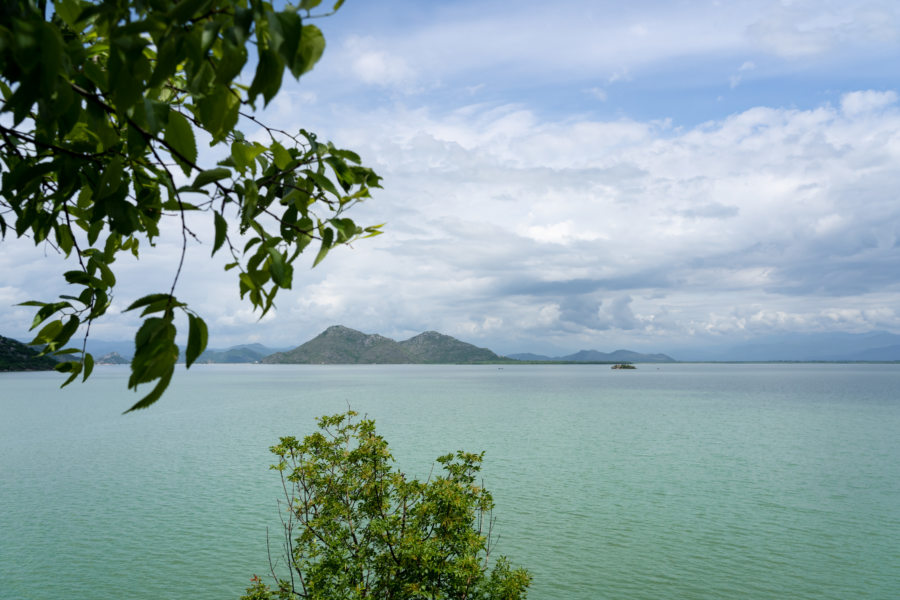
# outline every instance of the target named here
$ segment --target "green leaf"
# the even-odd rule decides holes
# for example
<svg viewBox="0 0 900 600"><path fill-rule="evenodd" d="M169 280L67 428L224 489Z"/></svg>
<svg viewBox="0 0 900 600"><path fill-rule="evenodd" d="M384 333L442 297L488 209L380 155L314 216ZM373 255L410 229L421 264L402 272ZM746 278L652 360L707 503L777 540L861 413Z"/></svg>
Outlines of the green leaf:
<svg viewBox="0 0 900 600"><path fill-rule="evenodd" d="M172 156L182 169L185 175L189 176L192 169L191 164L195 163L197 158L197 148L193 130L187 119L180 112L170 111L164 138L170 148Z"/></svg>
<svg viewBox="0 0 900 600"><path fill-rule="evenodd" d="M245 245L244 250L243 248L243 253L246 254L250 248L251 248L256 244L261 243L262 239L258 237L254 237L249 240L248 241Z"/></svg>
<svg viewBox="0 0 900 600"><path fill-rule="evenodd" d="M240 140L235 140L231 146L231 157L236 169L242 173L253 163L253 157L251 155L247 144Z"/></svg>
<svg viewBox="0 0 900 600"><path fill-rule="evenodd" d="M63 20L70 27L75 29L81 9L78 0L56 0L54 3L54 10Z"/></svg>
<svg viewBox="0 0 900 600"><path fill-rule="evenodd" d="M224 167L217 167L219 168L210 169L202 171L195 179L191 186L193 189L198 190L209 184L231 176L233 172L229 169Z"/></svg>
<svg viewBox="0 0 900 600"><path fill-rule="evenodd" d="M314 25L304 25L303 27L297 56L291 68L291 71L294 77L298 77L312 70L323 54L325 47L325 39L318 27Z"/></svg>
<svg viewBox="0 0 900 600"><path fill-rule="evenodd" d="M271 148L275 164L279 170L285 170L289 164L293 161L293 159L286 149L277 141L272 141Z"/></svg>
<svg viewBox="0 0 900 600"><path fill-rule="evenodd" d="M112 271L107 264L99 260L96 264L97 264L101 274L101 279L108 287L112 287L116 284L116 279Z"/></svg>
<svg viewBox="0 0 900 600"><path fill-rule="evenodd" d="M199 355L206 349L208 338L208 332L206 324L201 318L189 313L188 315L189 323L189 330L188 341L186 351L186 367L190 367Z"/></svg>
<svg viewBox="0 0 900 600"><path fill-rule="evenodd" d="M227 229L227 223L223 216L219 212L215 212L214 215L215 237L214 244L211 255L214 255L221 247L226 239Z"/></svg>
<svg viewBox="0 0 900 600"><path fill-rule="evenodd" d="M35 301L30 301L20 305L33 306L39 305L42 307L36 314L30 328L32 330L56 312L65 308L71 308L71 304L68 302L64 302L48 304L44 303L38 303Z"/></svg>
<svg viewBox="0 0 900 600"><path fill-rule="evenodd" d="M317 266L326 256L331 248L333 237L333 229L325 229L322 238L320 249L313 263L313 267Z"/></svg>
<svg viewBox="0 0 900 600"><path fill-rule="evenodd" d="M122 414L127 414L133 411L143 409L148 407L155 403L162 395L170 383L174 372L174 366L169 369L160 377L158 382L152 391Z"/></svg>
<svg viewBox="0 0 900 600"><path fill-rule="evenodd" d="M321 189L330 193L336 197L340 197L340 194L330 179L324 175L310 170L304 170L304 173Z"/></svg>
<svg viewBox="0 0 900 600"><path fill-rule="evenodd" d="M64 364L70 364L71 368L65 371L70 373L69 377L61 384L61 388L65 387L74 381L78 376L82 370L83 367L83 363L76 361L68 361L68 363L61 363Z"/></svg>
<svg viewBox="0 0 900 600"><path fill-rule="evenodd" d="M260 51L259 56L259 60L254 78L248 92L248 98L251 103L255 103L256 98L262 93L265 105L267 105L280 89L283 75L284 65L280 57L272 50L267 48Z"/></svg>
<svg viewBox="0 0 900 600"><path fill-rule="evenodd" d="M178 61L178 45L179 37L173 35L167 37L158 51L156 65L151 78L148 83L148 87L153 88L159 87L170 77L175 74Z"/></svg>
<svg viewBox="0 0 900 600"><path fill-rule="evenodd" d="M290 281L286 279L286 275L289 268L285 263L284 257L276 248L270 247L266 249L271 260L269 269L273 282L280 287L286 288L290 288Z"/></svg>
<svg viewBox="0 0 900 600"><path fill-rule="evenodd" d="M213 138L212 143L216 144L225 139L228 134L232 131L237 122L240 99L232 90L225 86L219 85L204 97L198 100L196 113L201 125Z"/></svg>
<svg viewBox="0 0 900 600"><path fill-rule="evenodd" d="M355 222L350 219L342 218L336 218L329 221L334 225L338 232L340 242L345 242L351 239L361 231L356 225Z"/></svg>
<svg viewBox="0 0 900 600"><path fill-rule="evenodd" d="M157 293L155 294L147 295L133 302L124 312L126 312L161 301L171 301L173 305L177 304L177 300L169 294Z"/></svg>
<svg viewBox="0 0 900 600"><path fill-rule="evenodd" d="M188 20L196 14L206 12L208 5L212 3L212 0L183 0L173 4L169 11L169 18L174 21L179 22L184 22Z"/></svg>
<svg viewBox="0 0 900 600"><path fill-rule="evenodd" d="M63 330L63 324L61 320L54 320L46 325L37 333L32 341L27 344L29 345L47 345ZM49 350L53 350L51 347Z"/></svg>
<svg viewBox="0 0 900 600"><path fill-rule="evenodd" d="M55 351L56 350L67 343L77 330L82 321L75 315L69 317L69 318L61 330L48 345Z"/></svg>
<svg viewBox="0 0 900 600"><path fill-rule="evenodd" d="M176 329L172 321L173 317L170 313L163 317L152 317L145 320L135 336L135 353L131 363L131 374L128 381L128 387L133 390L143 383L159 380L155 388L144 398L137 403L127 412L148 406L159 398L171 379L179 353L178 348L175 344Z"/></svg>
<svg viewBox="0 0 900 600"><path fill-rule="evenodd" d="M81 380L85 382L92 372L94 365L94 361L93 356L89 353L85 353L83 356L83 363L84 367L83 380Z"/></svg>
<svg viewBox="0 0 900 600"><path fill-rule="evenodd" d="M216 85L229 86L234 78L238 76L246 63L248 57L247 52L244 46L236 46L227 41L223 41L223 54L217 65L215 81Z"/></svg>
<svg viewBox="0 0 900 600"><path fill-rule="evenodd" d="M293 73L295 61L299 55L298 49L301 39L303 25L300 16L289 10L277 13L269 13L270 32L273 46Z"/></svg>

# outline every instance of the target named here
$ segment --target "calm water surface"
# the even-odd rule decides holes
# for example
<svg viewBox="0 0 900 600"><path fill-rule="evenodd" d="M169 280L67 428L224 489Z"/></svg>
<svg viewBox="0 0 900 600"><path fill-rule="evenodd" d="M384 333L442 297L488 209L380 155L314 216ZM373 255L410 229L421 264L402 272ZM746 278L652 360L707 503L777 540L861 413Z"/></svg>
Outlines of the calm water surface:
<svg viewBox="0 0 900 600"><path fill-rule="evenodd" d="M279 535L276 501L280 487L267 450L282 435L304 435L314 430L314 417L353 409L375 418L402 470L425 477L437 456L456 449L486 451L484 479L497 504L498 551L534 573L530 599L899 598L900 590L900 365L643 365L636 371L618 372L602 366L221 366L200 366L178 376L161 402L146 412L120 416L137 398L125 390L126 368L99 367L89 383L59 391L55 374L0 374L0 599L86 598L239 598L253 573L267 573L266 531Z"/></svg>

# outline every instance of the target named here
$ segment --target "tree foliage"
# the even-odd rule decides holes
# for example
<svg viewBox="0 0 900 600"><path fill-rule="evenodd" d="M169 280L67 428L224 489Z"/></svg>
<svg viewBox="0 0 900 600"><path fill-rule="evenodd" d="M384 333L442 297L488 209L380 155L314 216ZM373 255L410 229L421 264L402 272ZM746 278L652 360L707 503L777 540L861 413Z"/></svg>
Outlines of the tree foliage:
<svg viewBox="0 0 900 600"><path fill-rule="evenodd" d="M387 442L376 432L373 420L355 420L356 412L319 418L320 430L300 441L287 436L271 449L280 461L272 467L280 472L286 494L285 543L290 575L280 578L274 591L256 576L244 599L301 598L320 600L339 598L516 600L525 597L531 576L523 569L513 569L503 556L490 566L493 498L477 479L483 455L461 452L437 458L443 472L422 482L394 470Z"/></svg>
<svg viewBox="0 0 900 600"><path fill-rule="evenodd" d="M62 275L74 290L54 300L23 303L38 308L31 329L39 328L32 342L49 354L70 357L55 368L70 375L64 385L91 374L93 359L85 350L91 324L109 310L116 281L113 264L122 253L138 256L166 229L180 231L182 246L171 286L136 299L126 310L139 310L143 321L136 335L129 387L154 382L153 389L130 409L147 407L158 399L171 379L179 353L176 341L176 322L187 325L186 363L188 367L206 347L207 327L202 318L174 293L196 219L208 219L214 232L210 253L227 252L232 257L225 270L235 269L240 295L263 315L272 308L277 292L292 286L295 259L315 240L317 265L334 246L379 233L379 226L361 227L345 215L346 210L368 197L381 179L352 152L320 141L309 131L289 132L265 125L253 116L258 103L268 104L280 89L285 70L296 79L313 68L325 48L324 37L312 22L321 0L301 0L280 10L264 0L52 0L4 0L0 6L0 91L3 101L0 123L0 235L14 234L50 246L73 261L73 268ZM269 143L249 140L237 126L263 128ZM65 347L79 331L84 340L79 349ZM208 141L213 150L200 153L197 143Z"/></svg>

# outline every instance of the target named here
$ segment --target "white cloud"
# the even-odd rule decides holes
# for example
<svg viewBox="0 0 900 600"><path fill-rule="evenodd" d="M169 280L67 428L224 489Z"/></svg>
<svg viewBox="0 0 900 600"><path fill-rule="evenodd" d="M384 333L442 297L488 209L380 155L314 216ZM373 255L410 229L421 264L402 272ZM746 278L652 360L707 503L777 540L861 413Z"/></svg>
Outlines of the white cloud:
<svg viewBox="0 0 900 600"><path fill-rule="evenodd" d="M741 82L743 78L743 73L754 70L756 67L755 63L751 61L744 61L738 69L738 73L732 74L729 78L730 88L733 89L737 87Z"/></svg>
<svg viewBox="0 0 900 600"><path fill-rule="evenodd" d="M789 3L769 3L756 21L747 28L750 38L772 53L789 58L801 58L839 51L848 51L861 47L884 44L896 44L900 35L900 10L895 2L839 2L831 0L806 0Z"/></svg>
<svg viewBox="0 0 900 600"><path fill-rule="evenodd" d="M313 272L298 268L293 291L280 294L277 312L262 322L238 302L235 281L207 266L202 249L192 251L178 293L208 316L218 345L242 341L253 332L271 344L289 344L310 337L332 322L398 336L435 328L476 342L509 351L533 349L534 340L588 347L591 334L629 346L683 338L692 332L718 335L788 329L897 327L896 305L900 288L894 269L900 256L900 205L895 201L900 178L900 117L892 91L848 93L839 110L827 105L809 110L755 108L684 130L665 123L586 119L546 120L519 106L473 105L444 113L400 108L342 115L348 129L334 128L339 143L351 145L385 177L386 189L353 212L361 224L387 222L386 235L337 251ZM140 261L122 261L120 303L169 283L179 240L163 240ZM47 294L36 284L61 266L57 256L35 257L33 249L15 243L3 266L25 261L27 275L13 268L0 293L9 303ZM132 322L130 316L110 320L118 327Z"/></svg>
<svg viewBox="0 0 900 600"><path fill-rule="evenodd" d="M300 342L335 322L399 337L427 329L464 334L480 344L518 344L495 350L538 350L536 340L568 349L600 346L591 339L651 344L695 334L837 327L900 329L893 308L900 300L896 268L900 255L900 115L895 91L882 88L893 72L867 73L896 63L900 6L894 2L740 0L713 4L640 1L606 6L566 0L555 4L462 1L458 3L425 3L401 25L372 3L344 9L363 11L366 35L330 36L324 62L299 86L287 85L264 115L288 131L303 126L356 151L385 178L385 189L350 215L363 224L387 222L384 236L337 250L315 271L297 267L294 290L279 295L277 313L261 322L239 302L234 276L206 263L208 247L192 248L178 293L208 316L217 346L256 338L276 345ZM9 304L68 291L49 282L66 267L54 251L7 238L0 256L0 318L28 322L28 313ZM164 239L139 262L122 259L116 307L170 284L179 240ZM113 315L97 334L112 337L135 324L132 316ZM719 114L704 114L727 80L734 91L724 95ZM197 230L208 241L209 226Z"/></svg>
<svg viewBox="0 0 900 600"><path fill-rule="evenodd" d="M882 109L897 102L897 93L893 91L881 91L868 90L864 91L856 91L844 94L841 98L841 110L846 114L850 116L858 115L863 113Z"/></svg>
<svg viewBox="0 0 900 600"><path fill-rule="evenodd" d="M405 58L382 47L375 39L352 36L346 42L346 46L341 53L349 59L353 73L363 82L367 84L389 87L396 87L408 90L414 85L416 77L415 72L410 66Z"/></svg>
<svg viewBox="0 0 900 600"><path fill-rule="evenodd" d="M593 87L586 90L586 93L593 97L602 102L607 100L608 96L607 92L603 88L597 87Z"/></svg>

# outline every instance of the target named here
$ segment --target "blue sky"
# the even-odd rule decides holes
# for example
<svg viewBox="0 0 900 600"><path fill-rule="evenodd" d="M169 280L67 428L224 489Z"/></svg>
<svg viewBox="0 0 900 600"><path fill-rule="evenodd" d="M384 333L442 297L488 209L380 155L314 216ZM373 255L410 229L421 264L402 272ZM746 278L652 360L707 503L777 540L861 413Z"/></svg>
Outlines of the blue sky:
<svg viewBox="0 0 900 600"><path fill-rule="evenodd" d="M584 348L658 351L749 340L785 333L900 331L900 104L900 5L895 2L767 1L743 2L367 2L349 0L337 15L318 21L329 43L324 58L304 80L287 84L262 116L286 128L304 127L357 152L384 177L385 189L355 212L359 223L386 223L385 235L336 252L314 270L297 274L294 290L279 297L278 310L261 321L239 302L236 281L207 260L211 234L192 253L178 293L209 320L213 347L258 340L269 345L295 345L336 323L401 339L432 328L500 352L568 353ZM8 240L0 259L0 310L5 334L24 338L29 313L12 303L61 292L46 282L61 262L51 252ZM122 262L115 309L144 294L168 288L178 240L165 238L138 263ZM101 339L128 339L137 323L128 315L114 314L91 334Z"/></svg>

